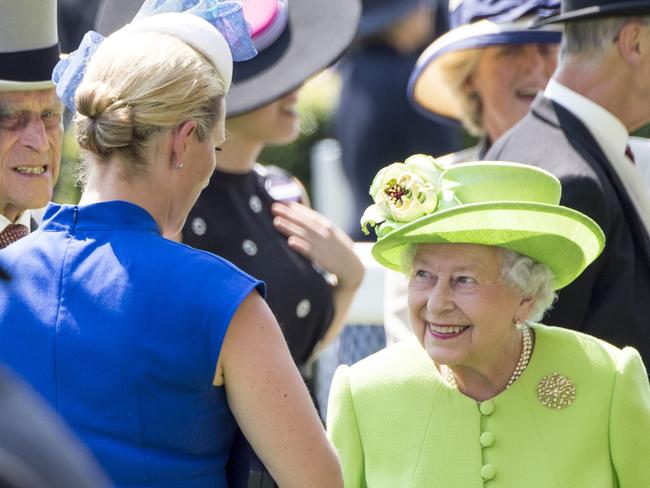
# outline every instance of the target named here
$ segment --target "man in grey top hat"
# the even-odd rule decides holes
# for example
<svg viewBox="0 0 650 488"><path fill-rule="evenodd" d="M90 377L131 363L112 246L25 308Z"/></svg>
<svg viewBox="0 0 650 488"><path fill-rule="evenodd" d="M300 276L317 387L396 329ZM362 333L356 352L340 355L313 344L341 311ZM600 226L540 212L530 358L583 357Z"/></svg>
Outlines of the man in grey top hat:
<svg viewBox="0 0 650 488"><path fill-rule="evenodd" d="M650 2L646 0L562 0L562 14L539 23L563 23L564 30L558 67L543 93L536 98L526 116L492 146L484 158L530 163L550 171L562 181L562 204L577 209L593 218L606 233L607 244L603 253L579 278L560 292L558 301L544 322L550 325L571 326L620 346L632 345L638 349L647 364L650 360L650 193L629 149L629 133L650 121Z"/></svg>
<svg viewBox="0 0 650 488"><path fill-rule="evenodd" d="M57 97L51 78L52 70L59 58L56 16L56 0L24 0L3 3L0 18L0 248L5 247L28 233L35 226L28 209L44 207L51 198L53 188L59 174L63 128L62 121L62 106Z"/></svg>

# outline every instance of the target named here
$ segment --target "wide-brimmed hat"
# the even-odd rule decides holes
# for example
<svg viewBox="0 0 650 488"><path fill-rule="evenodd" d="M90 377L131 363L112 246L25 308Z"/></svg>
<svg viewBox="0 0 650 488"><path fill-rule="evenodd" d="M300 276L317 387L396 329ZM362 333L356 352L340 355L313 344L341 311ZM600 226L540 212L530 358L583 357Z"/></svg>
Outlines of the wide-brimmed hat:
<svg viewBox="0 0 650 488"><path fill-rule="evenodd" d="M431 0L362 0L362 12L357 37L364 38L380 33L393 24L397 22L424 3L429 3L433 5L435 2Z"/></svg>
<svg viewBox="0 0 650 488"><path fill-rule="evenodd" d="M561 39L561 28L553 26L537 29L530 29L531 22L557 12L559 8L559 0L465 0L461 2L450 2L449 18L451 30L434 41L423 53L418 60L409 80L408 87L408 97L412 104L425 115L438 120L456 122L462 118L462 108L461 101L454 90L450 75L457 66L463 65L475 50L491 46L536 43L558 43Z"/></svg>
<svg viewBox="0 0 650 488"><path fill-rule="evenodd" d="M252 28L251 33L259 54L251 60L234 64L233 85L226 99L227 117L239 115L261 107L297 88L311 76L336 61L356 36L362 4L356 0L244 0L244 13Z"/></svg>
<svg viewBox="0 0 650 488"><path fill-rule="evenodd" d="M256 57L248 61L234 63L233 84L227 96L226 103L227 117L248 112L267 104L298 87L311 76L337 60L355 36L361 11L360 0L241 0L250 32L258 52ZM108 34L131 20L141 5L142 0L105 0L97 13L96 28L101 34Z"/></svg>
<svg viewBox="0 0 650 488"><path fill-rule="evenodd" d="M20 1L3 2L0 15L0 91L16 91L46 89L54 86L50 78L53 69L59 59L59 47L56 14L56 0L22 0Z"/></svg>
<svg viewBox="0 0 650 488"><path fill-rule="evenodd" d="M560 14L545 19L541 19L535 23L535 26L592 18L643 15L650 13L650 3L646 0L638 0L634 1L624 0L607 0L603 1L585 0L563 0Z"/></svg>
<svg viewBox="0 0 650 488"><path fill-rule="evenodd" d="M420 155L409 158L404 164L391 165L378 173L371 188L376 204L364 215L365 223L375 224L379 238L371 252L379 263L391 269L401 270L403 253L414 243L454 243L477 244L506 248L527 256L547 266L554 273L554 289L560 289L572 282L602 251L605 240L602 230L591 218L573 209L559 205L561 190L560 182L555 176L539 168L517 163L484 161L459 164L445 170L436 167L432 157Z"/></svg>

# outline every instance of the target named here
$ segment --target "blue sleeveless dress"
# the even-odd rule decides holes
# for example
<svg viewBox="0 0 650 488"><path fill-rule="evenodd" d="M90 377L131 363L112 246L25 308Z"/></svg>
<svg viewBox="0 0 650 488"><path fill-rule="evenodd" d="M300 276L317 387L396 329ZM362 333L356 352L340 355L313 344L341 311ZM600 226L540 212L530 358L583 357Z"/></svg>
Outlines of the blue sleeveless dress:
<svg viewBox="0 0 650 488"><path fill-rule="evenodd" d="M85 206L49 205L41 228L0 253L14 280L0 291L0 362L5 362L27 380L59 412L118 486L179 488L226 487L225 466L236 427L222 387L212 386L216 366L227 327L241 302L255 289L264 295L264 285L221 258L162 238L154 220L144 209L126 202L114 201Z"/></svg>

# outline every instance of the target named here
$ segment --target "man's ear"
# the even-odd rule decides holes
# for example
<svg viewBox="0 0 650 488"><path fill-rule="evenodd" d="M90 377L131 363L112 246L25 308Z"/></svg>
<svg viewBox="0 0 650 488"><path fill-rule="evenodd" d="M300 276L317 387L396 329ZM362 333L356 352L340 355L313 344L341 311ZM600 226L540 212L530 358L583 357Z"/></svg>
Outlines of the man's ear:
<svg viewBox="0 0 650 488"><path fill-rule="evenodd" d="M616 45L621 56L631 67L636 67L642 64L644 56L650 56L650 52L646 52L650 47L647 41L647 36L644 36L646 27L638 21L630 21L623 26L616 39Z"/></svg>
<svg viewBox="0 0 650 488"><path fill-rule="evenodd" d="M192 120L188 120L183 122L176 127L173 133L173 144L172 142L173 155L172 164L179 168L183 166L184 159L189 141L196 131L197 125L196 121Z"/></svg>

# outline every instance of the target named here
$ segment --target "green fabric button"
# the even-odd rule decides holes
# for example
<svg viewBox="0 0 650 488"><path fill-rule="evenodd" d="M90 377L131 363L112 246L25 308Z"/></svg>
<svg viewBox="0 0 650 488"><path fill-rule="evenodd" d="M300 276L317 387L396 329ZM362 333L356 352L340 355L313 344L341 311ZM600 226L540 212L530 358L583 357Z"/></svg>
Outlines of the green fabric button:
<svg viewBox="0 0 650 488"><path fill-rule="evenodd" d="M483 415L489 415L493 413L495 408L494 402L492 400L489 400L482 402L479 407L480 413Z"/></svg>
<svg viewBox="0 0 650 488"><path fill-rule="evenodd" d="M494 466L490 464L487 464L481 467L481 476L484 480L488 480L493 479L496 473Z"/></svg>
<svg viewBox="0 0 650 488"><path fill-rule="evenodd" d="M494 435L490 432L483 432L480 436L480 443L482 447L488 447L493 445L494 443Z"/></svg>

